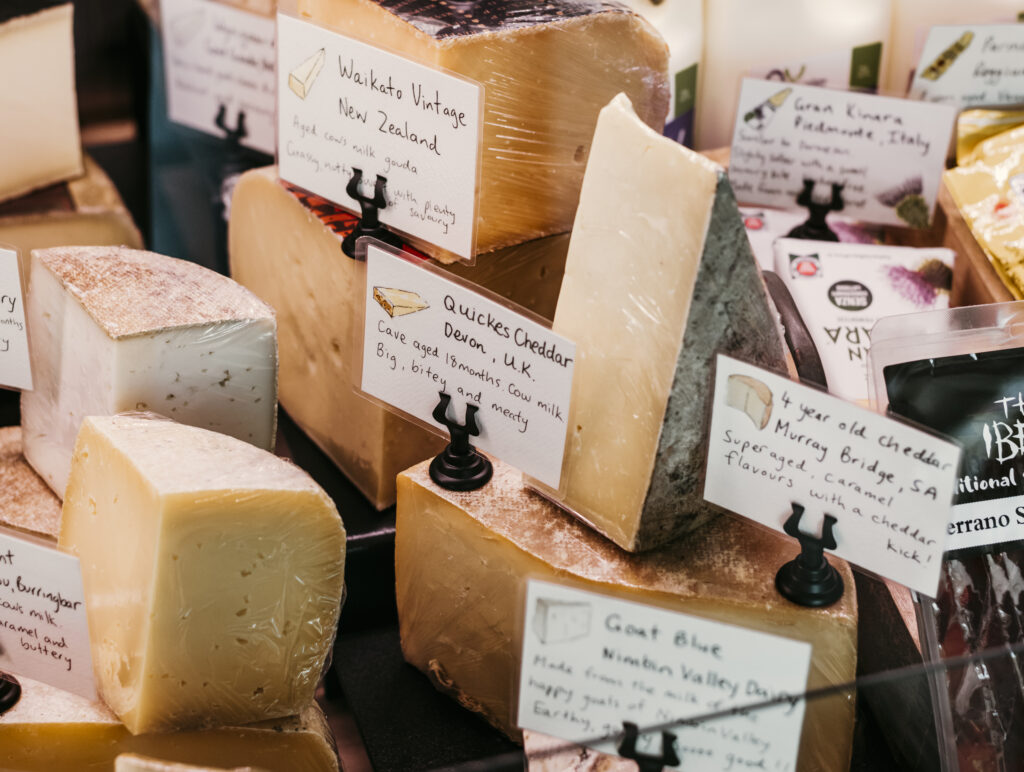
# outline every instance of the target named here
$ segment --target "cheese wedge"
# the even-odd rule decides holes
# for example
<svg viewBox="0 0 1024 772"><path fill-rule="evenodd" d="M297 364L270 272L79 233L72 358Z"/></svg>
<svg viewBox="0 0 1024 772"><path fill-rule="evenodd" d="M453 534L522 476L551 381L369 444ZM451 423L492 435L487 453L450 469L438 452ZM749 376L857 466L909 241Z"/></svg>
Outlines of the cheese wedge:
<svg viewBox="0 0 1024 772"><path fill-rule="evenodd" d="M34 252L26 308L35 390L22 393L21 410L26 458L60 497L64 493L73 445L82 419L89 415L109 415L128 410L152 410L179 421L223 432L268 449L273 447L276 428L276 327L272 309L234 281L192 263L144 251L107 247L67 247Z"/></svg>
<svg viewBox="0 0 1024 772"><path fill-rule="evenodd" d="M43 0L36 3L10 3L0 10L0 72L9 73L0 83L0 113L5 117L0 123L0 201L16 197L35 189L82 174L83 166L78 123L72 31L73 10L70 2L60 5ZM45 10L26 14L26 7Z"/></svg>
<svg viewBox="0 0 1024 772"><path fill-rule="evenodd" d="M407 661L427 674L436 686L505 732L515 736L517 652L523 629L534 621L521 619L527 578L572 583L578 587L779 636L806 641L813 645L808 689L852 682L856 671L857 609L852 573L846 564L831 557L849 589L838 603L826 609L807 609L788 602L774 590L774 572L799 551L793 541L737 518L723 517L691 535L685 542L644 555L627 554L522 485L520 472L496 460L492 481L475 493L446 492L430 480L427 462L399 475L396 535L396 584L402 650ZM839 770L848 768L854 719L853 698L846 694L815 701L806 711L800 749L800 770Z"/></svg>
<svg viewBox="0 0 1024 772"><path fill-rule="evenodd" d="M341 603L346 533L332 501L304 471L281 458L227 435L136 414L85 419L79 435L63 510L58 546L80 557L95 675L100 695L133 734L237 724L296 713L311 701L335 633Z"/></svg>
<svg viewBox="0 0 1024 772"><path fill-rule="evenodd" d="M22 453L22 431L20 427L2 427L0 431L0 525L28 532L35 535L55 539L59 531L61 512L61 502L26 461Z"/></svg>
<svg viewBox="0 0 1024 772"><path fill-rule="evenodd" d="M765 429L770 419L773 402L772 394L769 388L762 382L749 376L734 374L728 377L726 401L729 406L737 408L748 415L758 429Z"/></svg>
<svg viewBox="0 0 1024 772"><path fill-rule="evenodd" d="M323 67L326 58L324 49L320 49L292 71L289 75L289 87L301 100L305 98Z"/></svg>
<svg viewBox="0 0 1024 772"><path fill-rule="evenodd" d="M419 294L415 292L383 287L375 287L373 293L375 300L392 318L412 313L430 307Z"/></svg>
<svg viewBox="0 0 1024 772"><path fill-rule="evenodd" d="M112 772L117 755L130 752L178 762L219 767L232 767L246 764L275 772L337 772L339 766L333 739L322 711L313 702L303 708L297 716L260 722L244 726L198 731L132 736L106 706L19 676L22 692L21 700L8 712L0 715L0 768L30 772Z"/></svg>
<svg viewBox="0 0 1024 772"><path fill-rule="evenodd" d="M554 0L540 5L530 0L486 0L470 4L432 0L411 4L402 0L298 0L298 13L316 22L422 62L474 80L484 86L477 242L477 252L488 253L499 248L570 229L597 115L602 106L620 90L630 95L644 121L660 132L669 110L668 47L650 24L618 4L599 0ZM437 257L449 263L453 258L438 252Z"/></svg>
<svg viewBox="0 0 1024 772"><path fill-rule="evenodd" d="M278 180L275 167L246 172L236 186L229 225L229 248L232 277L275 307L280 341L280 400L290 417L313 439L376 507L382 510L395 502L395 476L408 466L440 452L444 443L437 437L361 397L355 389L362 348L356 344L353 325L362 326L354 309L363 307L365 281L358 265L341 253L341 238L354 219L322 199L288 189ZM445 269L514 301L547 318L552 317L564 267L568 237L567 233L511 247L490 259L480 258L475 266L452 264Z"/></svg>
<svg viewBox="0 0 1024 772"><path fill-rule="evenodd" d="M264 770L251 767L234 767L230 769L223 767L198 766L193 764L166 761L133 753L127 753L116 756L114 767L114 772L265 772Z"/></svg>
<svg viewBox="0 0 1024 772"><path fill-rule="evenodd" d="M785 373L785 357L771 307L724 171L714 163L651 131L635 114L624 94L620 94L601 112L573 232L553 329L578 344L561 491L545 492L625 549L642 550L662 544L700 525L711 516L701 498L707 412L714 355L720 351Z"/></svg>

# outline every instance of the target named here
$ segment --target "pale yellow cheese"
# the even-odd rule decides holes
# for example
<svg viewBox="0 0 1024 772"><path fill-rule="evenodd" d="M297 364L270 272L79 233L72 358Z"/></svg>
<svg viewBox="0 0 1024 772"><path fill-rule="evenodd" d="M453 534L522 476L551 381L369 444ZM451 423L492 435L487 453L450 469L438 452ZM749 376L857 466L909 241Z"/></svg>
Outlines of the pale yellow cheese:
<svg viewBox="0 0 1024 772"><path fill-rule="evenodd" d="M781 597L774 588L774 572L799 551L793 541L740 519L723 517L667 548L641 555L624 552L522 485L518 471L496 460L492 482L475 492L461 493L444 490L431 481L426 462L399 475L396 538L397 599L402 647L406 660L427 674L435 685L510 735L515 735L517 652L522 633L522 606L527 578L570 583L574 586L775 635L808 642L813 646L808 689L853 682L856 671L857 607L852 575L848 565L831 557L848 588L839 603L825 609L800 608ZM840 770L848 768L854 719L853 696L848 692L815 701L806 710L800 748L799 770Z"/></svg>
<svg viewBox="0 0 1024 772"><path fill-rule="evenodd" d="M75 88L74 53L72 34L73 4L66 4L11 19L0 24L0 69L5 75L0 81L0 190L0 201L15 197L44 186L79 175L83 172Z"/></svg>
<svg viewBox="0 0 1024 772"><path fill-rule="evenodd" d="M126 753L116 756L114 768L114 772L265 772L264 770L251 767L234 767L230 769L223 767L198 766L193 764L166 761L133 753Z"/></svg>
<svg viewBox="0 0 1024 772"><path fill-rule="evenodd" d="M437 437L356 394L361 348L354 339L363 322L356 318L363 306L365 283L361 266L342 254L340 239L318 215L329 221L338 211L321 203L314 212L281 184L273 167L246 172L235 189L229 228L229 247L232 277L274 307L277 315L280 359L279 392L281 405L379 510L395 501L395 476L406 467L441 451L444 443ZM460 263L445 267L454 274L481 285L549 319L553 313L564 267L568 236L564 234L508 248L494 259L481 258L473 268Z"/></svg>
<svg viewBox="0 0 1024 772"><path fill-rule="evenodd" d="M265 721L244 726L165 734L131 735L106 706L25 678L18 678L22 688L21 700L9 711L0 716L0 769L24 772L113 772L117 754L134 753L184 763L225 767L247 764L274 772L338 772L338 761L333 739L322 711L313 703L304 706L297 716Z"/></svg>
<svg viewBox="0 0 1024 772"><path fill-rule="evenodd" d="M477 252L485 252L570 229L598 112L613 95L623 90L633 99L643 120L660 132L669 109L668 47L647 21L619 5L595 0L554 0L544 3L479 1L471 6L434 0L414 5L386 0L299 0L298 11L308 18L409 57L474 80L484 86L477 237ZM449 262L453 257L436 252L438 258Z"/></svg>
<svg viewBox="0 0 1024 772"><path fill-rule="evenodd" d="M226 435L138 415L86 418L79 434L63 509L59 547L80 556L95 674L100 694L133 734L235 724L292 714L310 702L333 639L341 602L346 535L333 502L305 472L287 461Z"/></svg>

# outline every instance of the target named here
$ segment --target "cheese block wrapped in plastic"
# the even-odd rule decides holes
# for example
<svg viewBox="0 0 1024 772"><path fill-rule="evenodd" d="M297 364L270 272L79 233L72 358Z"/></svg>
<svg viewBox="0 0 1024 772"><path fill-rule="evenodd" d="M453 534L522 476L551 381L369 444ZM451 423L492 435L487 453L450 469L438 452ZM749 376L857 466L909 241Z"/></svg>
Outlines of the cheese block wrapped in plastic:
<svg viewBox="0 0 1024 772"><path fill-rule="evenodd" d="M697 527L711 516L702 498L706 424L712 364L716 352L733 352L736 357L785 372L785 359L774 316L723 168L656 133L639 121L625 96L619 95L601 112L573 231L553 329L578 345L561 490L545 492L622 547L632 551L652 548Z"/></svg>
<svg viewBox="0 0 1024 772"><path fill-rule="evenodd" d="M0 243L18 248L26 258L31 250L66 245L123 245L138 248L142 247L142 238L112 182L97 164L87 154L84 158L85 174L73 179L0 204ZM24 270L28 270L29 261L25 259Z"/></svg>
<svg viewBox="0 0 1024 772"><path fill-rule="evenodd" d="M528 0L485 0L469 4L439 0L298 0L299 13L312 20L429 65L443 68L481 83L484 87L482 153L480 169L477 251L484 254L499 248L570 229L597 115L602 106L619 91L629 94L644 122L661 132L669 109L668 48L648 22L617 3L600 0L554 0L541 4ZM452 256L437 254L438 259L451 262Z"/></svg>
<svg viewBox="0 0 1024 772"><path fill-rule="evenodd" d="M856 672L857 610L852 588L832 607L812 610L792 604L776 592L772 578L780 565L794 556L793 541L726 515L691 535L684 543L641 555L626 553L523 486L519 472L496 460L492 481L478 491L461 493L444 490L431 481L426 462L399 475L396 538L397 601L402 648L406 660L427 674L436 686L510 735L515 735L517 655L522 636L520 621L527 578L571 583L576 587L813 644L808 690L851 682ZM839 770L848 768L854 718L853 700L846 693L817 702L805 715L799 762L800 770ZM547 632L555 636L581 624L580 610L560 609L561 622L550 624ZM844 562L833 559L848 588L853 587L852 572Z"/></svg>
<svg viewBox="0 0 1024 772"><path fill-rule="evenodd" d="M274 167L246 172L235 189L229 228L229 247L232 276L276 309L280 342L280 399L283 407L379 510L395 503L395 476L405 468L442 450L441 439L360 396L354 389L362 351L357 344L352 324L360 324L353 309L361 306L365 280L359 266L341 252L341 238L354 224L355 218L318 197L299 192L279 181ZM472 267L457 263L445 267L453 273L508 298L549 319L553 315L564 267L569 235L561 234L510 247Z"/></svg>
<svg viewBox="0 0 1024 772"><path fill-rule="evenodd" d="M1024 124L1024 109L975 108L962 111L957 117L956 132L956 164L964 165L972 162L975 148L984 141L996 135L1013 129Z"/></svg>
<svg viewBox="0 0 1024 772"><path fill-rule="evenodd" d="M0 114L7 116L0 124L0 201L22 195L32 190L79 175L83 170L75 86L74 50L72 35L73 7L71 2L61 4L47 0L17 0L3 3L0 7L0 71L12 74L0 83Z"/></svg>
<svg viewBox="0 0 1024 772"><path fill-rule="evenodd" d="M19 676L22 693L20 701L10 710L0 715L0 768L22 772L112 772L118 754L132 753L177 762L216 767L248 765L273 772L337 772L339 766L333 739L322 711L312 701L294 716L240 726L165 734L131 735L102 702L91 702L83 698Z"/></svg>
<svg viewBox="0 0 1024 772"><path fill-rule="evenodd" d="M151 410L179 421L230 434L265 449L273 448L276 429L276 328L273 310L250 292L228 278L190 262L143 251L111 247L63 247L33 252L26 311L35 390L22 393L21 410L26 458L59 496L63 496L74 442L82 419L90 415L109 415L129 410Z"/></svg>
<svg viewBox="0 0 1024 772"><path fill-rule="evenodd" d="M310 703L333 640L341 604L346 534L333 502L308 474L286 460L229 436L144 415L130 415L86 418L78 437L64 505L58 546L80 557L95 675L100 695L133 734L237 724L294 714Z"/></svg>
<svg viewBox="0 0 1024 772"><path fill-rule="evenodd" d="M39 536L56 539L59 530L61 514L61 502L26 461L22 453L22 431L20 427L2 427L0 431L0 524Z"/></svg>

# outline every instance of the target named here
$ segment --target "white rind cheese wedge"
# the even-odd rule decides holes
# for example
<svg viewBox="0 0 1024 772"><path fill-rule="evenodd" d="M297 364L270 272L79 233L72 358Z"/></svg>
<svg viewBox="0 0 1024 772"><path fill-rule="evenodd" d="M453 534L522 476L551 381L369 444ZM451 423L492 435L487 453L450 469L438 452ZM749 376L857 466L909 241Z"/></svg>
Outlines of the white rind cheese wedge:
<svg viewBox="0 0 1024 772"><path fill-rule="evenodd" d="M80 557L95 673L100 695L133 734L243 723L295 713L311 701L334 636L341 603L345 549L345 531L333 503L308 474L289 462L229 436L148 416L87 417L78 438L63 510L59 547Z"/></svg>
<svg viewBox="0 0 1024 772"><path fill-rule="evenodd" d="M244 173L235 190L229 227L229 248L232 277L273 306L277 314L280 358L280 400L290 417L312 438L378 510L395 504L395 475L415 463L440 452L444 445L440 438L360 396L355 390L362 352L353 325L362 325L353 309L364 307L365 278L360 266L341 252L341 241L334 228L347 220L342 212L318 197L292 192L279 181L274 166ZM511 247L470 267L463 264L445 266L446 270L510 299L547 318L552 316L558 295L568 241L567 233Z"/></svg>
<svg viewBox="0 0 1024 772"><path fill-rule="evenodd" d="M189 262L143 251L110 247L67 247L34 251L26 308L35 390L22 393L21 410L26 458L60 497L64 494L73 446L82 418L91 415L109 415L130 410L150 410L186 423L232 435L264 449L273 448L276 429L276 325L272 309L234 281Z"/></svg>
<svg viewBox="0 0 1024 772"><path fill-rule="evenodd" d="M823 610L800 607L779 596L773 581L777 569L797 552L792 540L738 518L723 516L688 537L686 541L642 555L626 553L522 485L520 472L496 460L492 482L475 492L461 493L444 490L431 481L427 462L399 475L396 535L396 592L402 648L407 661L425 673L439 688L511 736L515 736L517 655L525 625L522 608L528 578L556 582L803 642L813 645L808 690L853 682L856 673L857 606L852 573L846 563L831 557L848 590L836 604ZM845 693L814 701L805 712L798 770L848 770L855 713L852 695Z"/></svg>
<svg viewBox="0 0 1024 772"><path fill-rule="evenodd" d="M484 86L477 236L477 251L483 253L544 236L566 232L571 226L597 115L602 106L619 91L629 94L643 120L660 132L669 109L668 46L648 22L617 3L600 0L480 0L469 5L440 0L411 3L402 0L299 0L298 12L313 21L413 59L474 80ZM420 246L442 261L451 262L455 257Z"/></svg>
<svg viewBox="0 0 1024 772"><path fill-rule="evenodd" d="M324 715L315 703L308 704L295 716L239 726L208 730L132 736L106 706L19 676L22 698L10 711L0 715L0 768L22 772L112 772L117 755L131 752L169 761L216 767L232 767L246 764L273 772L337 772L339 768L336 749Z"/></svg>
<svg viewBox="0 0 1024 772"><path fill-rule="evenodd" d="M626 550L637 551L660 545L700 525L713 515L702 504L702 479L713 361L717 351L785 373L785 359L773 312L725 174L719 166L649 129L634 113L627 98L620 94L600 113L552 329L578 345L561 492L545 492Z"/></svg>
<svg viewBox="0 0 1024 772"><path fill-rule="evenodd" d="M325 63L325 50L321 49L289 73L289 87L300 99L305 99Z"/></svg>
<svg viewBox="0 0 1024 772"><path fill-rule="evenodd" d="M26 15L11 17L11 13L30 5L35 9L55 3L44 1L34 4L12 3L10 8L0 9L0 72L8 73L0 83L0 149L0 201L16 197L35 189L79 175L83 170L78 122L72 32L73 7L70 2Z"/></svg>

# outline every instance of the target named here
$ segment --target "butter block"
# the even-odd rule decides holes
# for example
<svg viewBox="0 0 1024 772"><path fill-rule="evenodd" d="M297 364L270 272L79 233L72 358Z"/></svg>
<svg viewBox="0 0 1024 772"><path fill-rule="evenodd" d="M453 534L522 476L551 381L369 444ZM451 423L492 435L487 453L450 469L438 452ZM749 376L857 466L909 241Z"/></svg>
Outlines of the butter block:
<svg viewBox="0 0 1024 772"><path fill-rule="evenodd" d="M345 551L345 531L332 501L307 473L287 461L227 435L138 414L85 418L76 445L57 545L80 557L95 675L100 695L133 734L236 724L294 714L310 703L333 640L340 609Z"/></svg>
<svg viewBox="0 0 1024 772"><path fill-rule="evenodd" d="M19 676L22 698L9 712L0 715L0 768L31 772L112 772L118 754L132 753L190 764L225 767L247 764L274 772L337 772L339 767L333 739L322 711L313 703L306 706L295 716L234 727L167 734L131 735L106 706Z"/></svg>
<svg viewBox="0 0 1024 772"><path fill-rule="evenodd" d="M571 226L597 115L602 106L619 91L629 94L643 120L660 132L669 110L668 46L648 22L617 3L600 0L553 0L539 5L531 0L485 0L468 4L433 0L411 3L401 0L298 0L298 13L316 22L406 56L474 80L484 86L477 237L477 252L485 253L520 242L567 231ZM438 253L439 259L449 262L454 258Z"/></svg>
<svg viewBox="0 0 1024 772"><path fill-rule="evenodd" d="M234 281L195 264L149 252L113 247L64 247L32 252L26 314L35 388L20 399L25 457L60 497L64 494L74 441L84 416L109 415L129 410L151 410L180 421L232 435L265 449L273 448L276 429L276 326L272 309Z"/></svg>
<svg viewBox="0 0 1024 772"><path fill-rule="evenodd" d="M22 431L20 427L2 427L0 431L0 525L12 528L55 540L59 532L61 513L61 502L26 461L22 453Z"/></svg>
<svg viewBox="0 0 1024 772"><path fill-rule="evenodd" d="M440 452L444 444L439 438L359 396L355 387L361 349L355 342L356 308L362 309L365 280L357 264L341 253L341 236L353 219L321 198L292 191L278 180L276 168L269 167L244 173L235 190L229 225L229 252L232 277L273 306L277 314L280 358L280 401L289 414L379 510L395 502L395 475L416 462ZM569 239L567 233L511 247L490 258L480 258L475 266L456 264L444 267L450 272L493 291L549 319L554 313Z"/></svg>
<svg viewBox="0 0 1024 772"><path fill-rule="evenodd" d="M798 552L791 539L725 515L691 535L684 543L642 555L627 554L522 485L520 472L496 460L492 481L475 493L448 492L431 482L426 462L399 475L396 535L396 584L402 650L407 661L427 674L436 686L514 737L518 638L527 578L574 583L577 587L808 643L813 646L808 689L851 682L856 672L857 608L849 565L830 557L849 589L838 603L826 609L806 609L784 600L773 587L776 570ZM854 718L853 698L845 695L818 700L806 712L800 750L800 770L838 770L848 768Z"/></svg>
<svg viewBox="0 0 1024 772"><path fill-rule="evenodd" d="M561 490L545 492L623 548L634 551L652 548L699 526L712 516L702 501L707 411L715 353L722 352L785 373L785 359L773 312L724 171L718 165L652 131L637 118L625 96L619 95L601 112L573 231L553 329L578 345Z"/></svg>
<svg viewBox="0 0 1024 772"><path fill-rule="evenodd" d="M72 32L73 3L58 5L45 2L31 4L33 10L50 5L35 13L26 13L26 3L11 3L0 12L0 71L9 74L0 81L0 113L5 117L0 123L0 201L16 197L35 189L79 175L83 172L77 109Z"/></svg>

